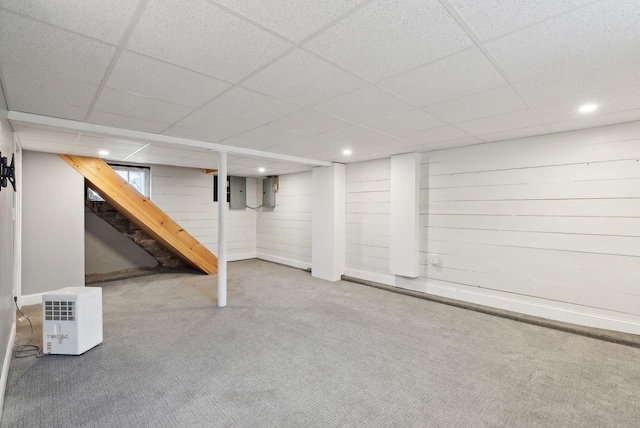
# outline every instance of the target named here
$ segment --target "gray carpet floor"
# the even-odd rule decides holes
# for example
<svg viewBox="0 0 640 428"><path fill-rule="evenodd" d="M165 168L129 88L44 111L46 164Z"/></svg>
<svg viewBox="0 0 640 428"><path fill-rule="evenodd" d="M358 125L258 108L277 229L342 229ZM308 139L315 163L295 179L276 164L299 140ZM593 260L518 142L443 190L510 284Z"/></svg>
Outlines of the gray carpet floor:
<svg viewBox="0 0 640 428"><path fill-rule="evenodd" d="M640 349L532 325L347 282L327 282L313 278L307 272L257 260L230 263L228 277L229 307L216 308L216 277L190 274L164 274L103 283L104 343L80 356L47 356L12 360L0 427L482 427L640 427ZM39 304L25 308L36 326L36 341L40 341ZM27 322L19 322L16 344L24 343L30 331Z"/></svg>

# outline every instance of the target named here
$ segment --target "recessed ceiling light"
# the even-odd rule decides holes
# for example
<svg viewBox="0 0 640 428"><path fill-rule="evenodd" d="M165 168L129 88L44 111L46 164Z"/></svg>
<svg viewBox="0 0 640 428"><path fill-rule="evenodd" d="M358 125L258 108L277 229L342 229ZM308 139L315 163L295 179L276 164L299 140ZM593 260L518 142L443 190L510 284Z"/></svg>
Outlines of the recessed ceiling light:
<svg viewBox="0 0 640 428"><path fill-rule="evenodd" d="M266 172L265 171L265 168L264 167L260 167L259 169L258 167L258 171L262 173Z"/></svg>
<svg viewBox="0 0 640 428"><path fill-rule="evenodd" d="M349 149L344 149L342 153L343 153L343 155L347 156L352 154L352 151Z"/></svg>
<svg viewBox="0 0 640 428"><path fill-rule="evenodd" d="M109 155L109 152L105 150L101 150L97 153L99 153L99 155L104 156Z"/></svg>
<svg viewBox="0 0 640 428"><path fill-rule="evenodd" d="M579 108L579 112L584 113L588 113L592 112L596 110L598 106L595 104L585 104Z"/></svg>

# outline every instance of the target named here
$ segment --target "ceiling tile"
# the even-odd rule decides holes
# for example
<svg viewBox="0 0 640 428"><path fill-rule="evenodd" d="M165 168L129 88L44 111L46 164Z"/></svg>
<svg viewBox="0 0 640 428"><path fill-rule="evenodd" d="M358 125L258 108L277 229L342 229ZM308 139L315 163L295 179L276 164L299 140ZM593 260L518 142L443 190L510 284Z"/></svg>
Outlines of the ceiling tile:
<svg viewBox="0 0 640 428"><path fill-rule="evenodd" d="M304 109L293 114L270 123L271 126L296 132L306 135L311 135L320 134L349 126L352 124L343 120L309 109Z"/></svg>
<svg viewBox="0 0 640 428"><path fill-rule="evenodd" d="M115 51L114 47L73 33L22 17L6 11L0 10L0 63L18 65L34 71L60 76L66 79L96 84L100 83Z"/></svg>
<svg viewBox="0 0 640 428"><path fill-rule="evenodd" d="M445 125L445 123L420 109L414 109L409 111L364 123L363 126L385 133L399 137L408 134Z"/></svg>
<svg viewBox="0 0 640 428"><path fill-rule="evenodd" d="M238 166L233 164L228 164L228 171L229 175L237 176L242 177L263 177L268 173L262 173L258 172L255 168L247 168L242 166ZM281 172L278 174L282 174L285 172Z"/></svg>
<svg viewBox="0 0 640 428"><path fill-rule="evenodd" d="M394 155L406 153L421 153L427 151L423 146L406 146L399 149L395 149L389 148L378 151L365 154L358 156L357 161L361 161L372 160L390 157Z"/></svg>
<svg viewBox="0 0 640 428"><path fill-rule="evenodd" d="M192 147L176 145L164 145L157 143L153 142L145 147L140 151L138 153L149 155L157 155L170 156L176 158L180 158L185 157L192 154L199 153L197 149Z"/></svg>
<svg viewBox="0 0 640 428"><path fill-rule="evenodd" d="M325 144L330 145L343 145L354 144L388 138L388 136L370 129L358 126L351 126L349 127L343 128L327 133L319 135L315 137L320 144L320 147Z"/></svg>
<svg viewBox="0 0 640 428"><path fill-rule="evenodd" d="M71 153L73 149L73 144L67 144L56 142L44 141L37 139L24 138L20 138L20 142L22 150L28 150L45 152L50 153L59 153L64 154Z"/></svg>
<svg viewBox="0 0 640 428"><path fill-rule="evenodd" d="M257 123L263 124L290 114L300 109L298 106L272 97L264 94L241 87L235 87L201 108L203 110L223 114Z"/></svg>
<svg viewBox="0 0 640 428"><path fill-rule="evenodd" d="M409 141L399 138L391 137L383 139L356 144L350 147L352 150L354 155L368 153L376 153L384 151L394 151L407 152L422 149L421 145L413 143Z"/></svg>
<svg viewBox="0 0 640 428"><path fill-rule="evenodd" d="M229 87L228 83L211 77L151 58L125 51L121 55L106 84L107 87L150 97L174 103L192 107L198 107Z"/></svg>
<svg viewBox="0 0 640 428"><path fill-rule="evenodd" d="M467 133L451 125L445 126L403 135L403 139L412 143L417 144L425 145L443 142L468 138L471 137Z"/></svg>
<svg viewBox="0 0 640 428"><path fill-rule="evenodd" d="M4 84L7 89L7 97L10 107L15 110L12 101L17 100L23 97L48 101L54 104L64 104L77 107L80 110L85 112L91 104L98 89L97 85L89 84L66 79L60 77L33 71L22 67L9 64L2 64L2 69L4 77Z"/></svg>
<svg viewBox="0 0 640 428"><path fill-rule="evenodd" d="M87 111L87 107L80 107L72 105L58 103L54 101L50 101L22 96L17 99L11 98L9 101L11 110L16 111L55 117L79 121L84 120Z"/></svg>
<svg viewBox="0 0 640 428"><path fill-rule="evenodd" d="M0 6L58 26L93 37L115 44L119 43L136 8L137 2L129 0L68 0L63 2L46 0L2 0Z"/></svg>
<svg viewBox="0 0 640 428"><path fill-rule="evenodd" d="M550 123L547 126L554 132L561 132L587 128L634 121L640 120L640 109L634 109L594 116L579 118L571 120L561 121Z"/></svg>
<svg viewBox="0 0 640 428"><path fill-rule="evenodd" d="M215 113L197 110L174 125L185 128L191 128L204 133L213 135L214 141L218 136L229 137L259 126L258 124L251 122Z"/></svg>
<svg viewBox="0 0 640 428"><path fill-rule="evenodd" d="M640 27L632 16L640 16L640 2L633 0L597 2L588 6L524 29L487 43L487 47L513 80L519 81L547 73L556 72L563 69L582 69L585 74L608 68L625 68L638 65L640 61L640 52L637 48L640 43Z"/></svg>
<svg viewBox="0 0 640 428"><path fill-rule="evenodd" d="M550 130L547 126L541 125L526 128L522 128L505 131L489 134L484 135L480 135L479 138L486 142L492 142L517 139L540 135L548 134Z"/></svg>
<svg viewBox="0 0 640 428"><path fill-rule="evenodd" d="M346 148L352 145L369 141L373 141L388 138L388 136L372 130L358 126L351 126L326 133L309 137L288 143L282 144L268 149L273 152L300 156L317 151L335 147Z"/></svg>
<svg viewBox="0 0 640 428"><path fill-rule="evenodd" d="M135 130L144 132L157 133L161 132L167 125L151 121L143 120L131 117L97 111L93 111L89 117L88 122L112 127Z"/></svg>
<svg viewBox="0 0 640 428"><path fill-rule="evenodd" d="M507 83L500 73L483 54L479 49L474 48L451 56L419 68L384 80L379 85L419 106L423 106L452 99L506 85Z"/></svg>
<svg viewBox="0 0 640 428"><path fill-rule="evenodd" d="M48 130L33 128L32 127L14 123L12 126L15 132L19 132L19 139L25 139L69 145L74 145L78 137L78 133L64 132L59 132Z"/></svg>
<svg viewBox="0 0 640 428"><path fill-rule="evenodd" d="M291 44L239 18L204 0L194 0L189 2L187 8L183 0L151 0L143 14L131 37L128 48L181 66L232 82L236 82L275 58L290 48Z"/></svg>
<svg viewBox="0 0 640 428"><path fill-rule="evenodd" d="M342 148L338 147L321 150L315 152L309 153L309 156L315 159L338 162L356 162L387 157L393 154L424 151L424 147L406 142L401 139L391 137L380 140L357 144L349 146L352 151L351 155L345 156L342 152Z"/></svg>
<svg viewBox="0 0 640 428"><path fill-rule="evenodd" d="M428 144L424 146L427 150L433 151L436 150L442 150L449 149L477 144L484 142L476 137L467 137L459 139L441 142Z"/></svg>
<svg viewBox="0 0 640 428"><path fill-rule="evenodd" d="M478 37L482 40L487 40L548 19L589 3L593 3L593 0L534 1L485 0L481 2L474 0L448 0L454 7Z"/></svg>
<svg viewBox="0 0 640 428"><path fill-rule="evenodd" d="M307 43L305 47L322 55L373 81L379 80L404 71L410 70L419 66L472 46L472 42L440 3L434 0L405 0L400 4L394 0L378 0L357 11Z"/></svg>
<svg viewBox="0 0 640 428"><path fill-rule="evenodd" d="M547 124L575 120L586 122L591 122L595 117L613 113L618 113L639 108L640 92L640 86L634 87L591 96L585 96L569 101L542 106L535 107L534 109L542 121ZM579 112L578 109L584 103L594 103L598 105L597 111L586 115Z"/></svg>
<svg viewBox="0 0 640 428"><path fill-rule="evenodd" d="M317 105L312 108L314 109L356 123L366 122L412 109L412 105L374 86L368 86L332 99Z"/></svg>
<svg viewBox="0 0 640 428"><path fill-rule="evenodd" d="M310 106L364 86L366 83L341 69L313 55L302 50L296 50L255 75L242 84L247 87L302 106Z"/></svg>
<svg viewBox="0 0 640 428"><path fill-rule="evenodd" d="M233 163L237 165L241 165L245 167L257 167L262 166L270 162L263 158L244 157L231 155L228 159L229 163Z"/></svg>
<svg viewBox="0 0 640 428"><path fill-rule="evenodd" d="M117 150L133 152L145 146L146 143L110 138L104 138L91 136L81 135L77 142L77 146L82 146L96 149L109 148L109 150Z"/></svg>
<svg viewBox="0 0 640 428"><path fill-rule="evenodd" d="M265 176L271 172L276 171L280 174L287 174L304 171L309 171L311 168L307 165L293 162L277 161L275 162L270 162L265 164L266 171L257 176ZM243 171L250 174L255 169L250 168Z"/></svg>
<svg viewBox="0 0 640 428"><path fill-rule="evenodd" d="M640 85L640 74L633 73L633 69L617 68L609 68L585 71L582 67L578 69L564 69L557 72L544 74L533 78L518 82L514 86L531 106L538 106L555 103L582 97Z"/></svg>
<svg viewBox="0 0 640 428"><path fill-rule="evenodd" d="M311 141L312 137L307 138L309 139L298 140L294 143L287 143L280 145L270 147L264 151L266 151L278 154L288 155L292 156L296 156L307 157L308 153L317 150L318 145L316 140Z"/></svg>
<svg viewBox="0 0 640 428"><path fill-rule="evenodd" d="M70 154L82 156L96 157L102 159L106 161L122 161L133 153L133 151L122 150L114 149L109 149L107 155L102 155L99 153L101 149L95 148L96 147L81 146L77 145L71 151L66 153Z"/></svg>
<svg viewBox="0 0 640 428"><path fill-rule="evenodd" d="M199 141L217 143L229 136L225 134L212 132L211 130L193 128L189 127L173 125L162 132L163 135L195 140Z"/></svg>
<svg viewBox="0 0 640 428"><path fill-rule="evenodd" d="M189 113L194 110L192 108L126 92L104 88L95 106L95 110L97 111L121 115L143 120L166 124L167 126L175 122Z"/></svg>
<svg viewBox="0 0 640 428"><path fill-rule="evenodd" d="M212 151L199 151L197 152L191 152L183 158L182 157L183 161L189 160L190 161L197 161L200 162L195 165L205 165L205 167L217 169L218 165L218 152Z"/></svg>
<svg viewBox="0 0 640 428"><path fill-rule="evenodd" d="M528 128L543 125L535 114L529 109L524 109L516 111L466 122L456 124L456 127L474 136L496 133L521 128Z"/></svg>
<svg viewBox="0 0 640 428"><path fill-rule="evenodd" d="M216 168L218 162L217 158L217 154L213 153L200 153L200 156L193 155L188 157L181 158L175 161L175 165L183 167L198 168ZM233 173L235 172L228 167L228 173Z"/></svg>
<svg viewBox="0 0 640 428"><path fill-rule="evenodd" d="M174 156L166 155L150 154L139 152L127 158L128 163L129 162L143 163L154 164L173 165L177 165L178 160L181 159Z"/></svg>
<svg viewBox="0 0 640 428"><path fill-rule="evenodd" d="M270 126L261 126L237 135L241 139L250 141L254 146L251 148L262 149L301 139L304 135L295 132L272 127ZM225 140L223 144L232 144Z"/></svg>
<svg viewBox="0 0 640 428"><path fill-rule="evenodd" d="M310 2L305 0L216 0L217 2L282 35L298 42L321 28L362 2L364 0L327 0Z"/></svg>
<svg viewBox="0 0 640 428"><path fill-rule="evenodd" d="M432 105L424 108L424 110L441 119L451 123L458 123L523 109L526 105L516 92L510 87L506 86L479 93Z"/></svg>

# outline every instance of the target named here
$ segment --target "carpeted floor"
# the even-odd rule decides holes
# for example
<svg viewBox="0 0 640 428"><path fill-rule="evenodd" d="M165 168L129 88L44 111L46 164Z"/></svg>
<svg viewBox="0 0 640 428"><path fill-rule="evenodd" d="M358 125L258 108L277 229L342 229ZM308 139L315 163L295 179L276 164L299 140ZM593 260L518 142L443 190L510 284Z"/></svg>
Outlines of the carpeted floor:
<svg viewBox="0 0 640 428"><path fill-rule="evenodd" d="M257 260L230 263L228 275L228 308L216 308L216 277L190 274L162 274L101 284L103 291L104 343L80 356L52 356L12 360L0 427L502 427L640 427L640 349L510 320L343 281L332 283L312 278L307 272ZM36 326L36 341L40 343L39 305L25 308ZM28 323L19 322L16 344L24 343L28 335Z"/></svg>

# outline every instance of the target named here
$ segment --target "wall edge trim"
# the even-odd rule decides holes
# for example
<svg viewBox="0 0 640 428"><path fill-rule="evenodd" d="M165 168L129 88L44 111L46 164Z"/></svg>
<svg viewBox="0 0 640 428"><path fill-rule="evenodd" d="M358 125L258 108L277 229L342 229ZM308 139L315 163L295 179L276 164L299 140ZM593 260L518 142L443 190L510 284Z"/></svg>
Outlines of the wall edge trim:
<svg viewBox="0 0 640 428"><path fill-rule="evenodd" d="M249 252L247 253L231 254L227 254L227 260L228 262L245 260L257 258L257 253L255 252Z"/></svg>
<svg viewBox="0 0 640 428"><path fill-rule="evenodd" d="M41 304L42 302L42 296L47 293L49 293L49 291L46 292L38 293L28 295L24 295L20 297L21 307L24 306L32 305L37 304Z"/></svg>
<svg viewBox="0 0 640 428"><path fill-rule="evenodd" d="M7 349L4 357L2 371L0 378L0 419L2 416L6 388L11 360L15 343L16 333L16 320L12 324L10 336L7 345Z"/></svg>
<svg viewBox="0 0 640 428"><path fill-rule="evenodd" d="M311 263L272 255L264 253L257 252L255 259L256 258L288 266L295 267L301 269L311 269Z"/></svg>

